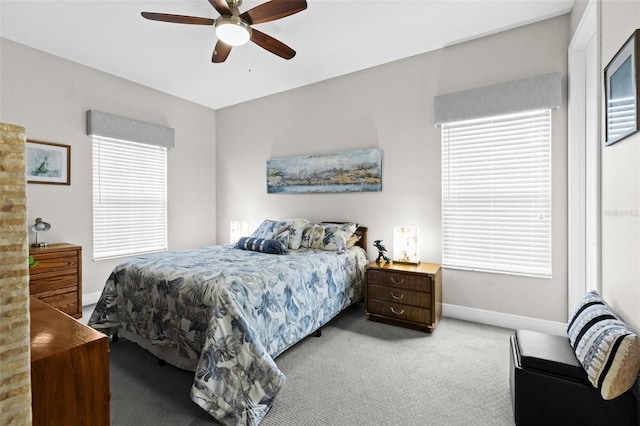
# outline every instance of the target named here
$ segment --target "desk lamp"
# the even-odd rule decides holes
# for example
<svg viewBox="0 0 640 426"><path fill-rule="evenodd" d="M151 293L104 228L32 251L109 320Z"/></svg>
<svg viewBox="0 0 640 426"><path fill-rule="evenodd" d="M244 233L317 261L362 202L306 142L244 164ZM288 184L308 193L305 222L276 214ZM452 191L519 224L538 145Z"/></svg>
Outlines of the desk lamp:
<svg viewBox="0 0 640 426"><path fill-rule="evenodd" d="M35 247L47 247L49 244L46 242L39 242L39 233L44 232L50 230L51 226L49 223L45 222L39 217L35 219L35 224L31 226L31 231L35 232L36 238L35 243L30 246Z"/></svg>

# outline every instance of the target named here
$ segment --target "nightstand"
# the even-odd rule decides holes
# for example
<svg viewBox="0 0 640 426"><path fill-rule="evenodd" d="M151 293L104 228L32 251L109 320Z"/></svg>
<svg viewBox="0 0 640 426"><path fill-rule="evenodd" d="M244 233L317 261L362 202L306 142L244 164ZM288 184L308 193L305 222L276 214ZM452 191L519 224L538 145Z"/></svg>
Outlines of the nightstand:
<svg viewBox="0 0 640 426"><path fill-rule="evenodd" d="M423 263L416 265L393 263L389 264L370 262L366 268L365 305L365 314L372 320L428 332L433 332L441 316L442 304L441 268L439 264Z"/></svg>
<svg viewBox="0 0 640 426"><path fill-rule="evenodd" d="M45 247L30 247L29 254L39 263L33 268L29 268L29 287L31 295L56 308L63 312L76 318L82 317L82 247L76 245L64 243L60 244L51 244Z"/></svg>

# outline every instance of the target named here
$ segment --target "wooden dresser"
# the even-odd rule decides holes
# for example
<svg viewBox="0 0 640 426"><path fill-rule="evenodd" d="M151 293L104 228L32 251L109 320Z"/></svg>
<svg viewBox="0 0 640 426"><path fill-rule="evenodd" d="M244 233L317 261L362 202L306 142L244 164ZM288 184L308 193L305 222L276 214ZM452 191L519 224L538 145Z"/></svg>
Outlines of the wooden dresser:
<svg viewBox="0 0 640 426"><path fill-rule="evenodd" d="M38 262L37 266L29 270L30 282L30 294L64 312L78 319L82 316L82 247L77 245L62 243L64 244L52 244L46 247L30 248L29 253Z"/></svg>
<svg viewBox="0 0 640 426"><path fill-rule="evenodd" d="M424 331L431 332L435 329L441 316L442 302L441 266L436 264L422 263L418 265L398 264L378 264L373 262L367 265L365 295L365 311L369 319Z"/></svg>
<svg viewBox="0 0 640 426"><path fill-rule="evenodd" d="M109 349L109 344L107 336L83 324L34 297L30 297L31 333L31 381L33 425L45 425L58 426L77 425L110 426Z"/></svg>

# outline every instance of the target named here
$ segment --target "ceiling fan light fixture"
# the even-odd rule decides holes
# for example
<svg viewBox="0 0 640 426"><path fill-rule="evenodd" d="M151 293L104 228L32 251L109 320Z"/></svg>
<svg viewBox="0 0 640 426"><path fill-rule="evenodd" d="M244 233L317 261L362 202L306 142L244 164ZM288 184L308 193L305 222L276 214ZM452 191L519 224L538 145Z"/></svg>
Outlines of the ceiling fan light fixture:
<svg viewBox="0 0 640 426"><path fill-rule="evenodd" d="M251 37L251 27L238 17L232 17L223 17L218 20L215 25L215 32L218 39L231 46L239 46L248 42Z"/></svg>

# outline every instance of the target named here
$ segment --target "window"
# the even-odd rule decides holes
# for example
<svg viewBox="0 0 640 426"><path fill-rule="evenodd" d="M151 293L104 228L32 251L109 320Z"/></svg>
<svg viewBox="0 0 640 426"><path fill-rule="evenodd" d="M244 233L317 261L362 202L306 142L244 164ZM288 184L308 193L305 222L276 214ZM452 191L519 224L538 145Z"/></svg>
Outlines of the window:
<svg viewBox="0 0 640 426"><path fill-rule="evenodd" d="M453 268L523 275L551 277L551 109L543 110L446 123L442 123L442 194L443 266Z"/></svg>
<svg viewBox="0 0 640 426"><path fill-rule="evenodd" d="M167 250L167 147L93 136L93 256L95 260Z"/></svg>

